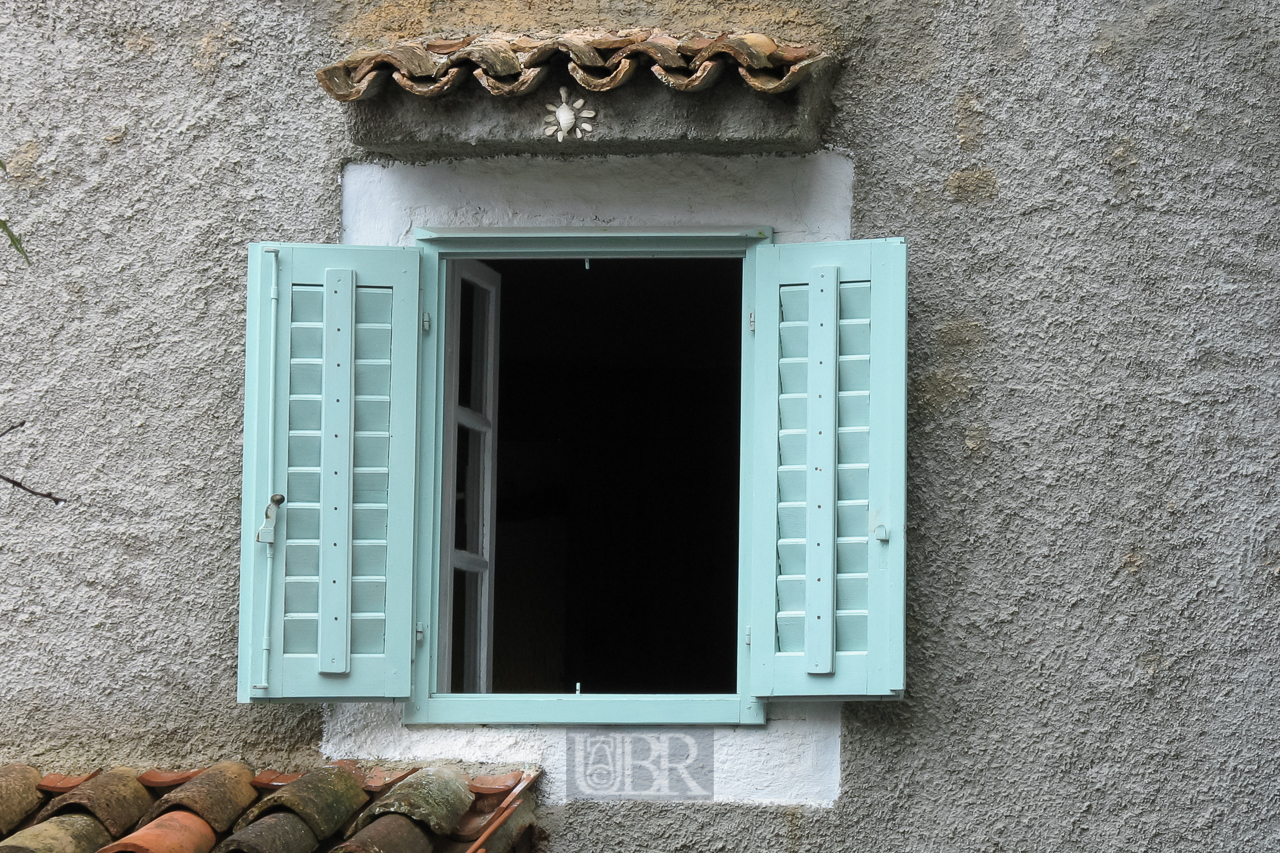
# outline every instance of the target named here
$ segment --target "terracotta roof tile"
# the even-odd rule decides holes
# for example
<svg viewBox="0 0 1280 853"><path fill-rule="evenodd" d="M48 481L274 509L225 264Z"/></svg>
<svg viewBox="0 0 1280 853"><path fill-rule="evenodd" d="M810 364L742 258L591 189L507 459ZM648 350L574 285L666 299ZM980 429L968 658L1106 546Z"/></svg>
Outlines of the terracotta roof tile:
<svg viewBox="0 0 1280 853"><path fill-rule="evenodd" d="M352 835L360 831L381 814L398 813L420 822L438 835L447 835L453 832L462 816L473 804L475 796L469 789L470 779L458 770L447 767L427 767L403 780L364 811L353 824L348 834Z"/></svg>
<svg viewBox="0 0 1280 853"><path fill-rule="evenodd" d="M65 793L100 774L101 770L96 770L88 774L80 775L66 775L55 773L45 774L37 786L40 790L56 794Z"/></svg>
<svg viewBox="0 0 1280 853"><path fill-rule="evenodd" d="M72 790L53 799L37 816L37 822L45 821L64 811L85 809L98 819L115 839L128 832L152 806L151 793L137 781L138 771L127 767L119 767L96 776Z"/></svg>
<svg viewBox="0 0 1280 853"><path fill-rule="evenodd" d="M320 843L306 821L292 812L284 811L270 814L238 830L216 848L215 853L231 853L236 850L245 853L311 853Z"/></svg>
<svg viewBox="0 0 1280 853"><path fill-rule="evenodd" d="M364 790L372 794L380 794L392 787L416 771L410 770L401 772L384 770L383 768L375 768L366 774L365 782L363 786Z"/></svg>
<svg viewBox="0 0 1280 853"><path fill-rule="evenodd" d="M335 833L370 798L362 789L363 776L354 772L349 767L329 766L310 771L300 778L265 796L242 815L236 825L237 833L265 815L286 810L302 818L318 839L324 839Z"/></svg>
<svg viewBox="0 0 1280 853"><path fill-rule="evenodd" d="M145 786L152 789L161 788L173 788L183 784L201 773L204 768L182 771L166 771L153 768L138 775L138 781Z"/></svg>
<svg viewBox="0 0 1280 853"><path fill-rule="evenodd" d="M241 762L232 761L216 764L178 788L161 797L142 820L146 823L175 808L187 809L198 815L220 833L228 831L244 811L257 799L258 793L250 783L253 771Z"/></svg>
<svg viewBox="0 0 1280 853"><path fill-rule="evenodd" d="M432 853L431 839L425 829L415 821L400 814L391 813L380 816L345 842L334 847L332 853L384 853L391 850L397 853Z"/></svg>
<svg viewBox="0 0 1280 853"><path fill-rule="evenodd" d="M229 761L201 771L152 769L143 774L126 767L79 777L50 774L41 778L38 770L20 765L0 766L0 814L7 822L0 831L13 833L0 843L0 853L149 853L309 853L319 848L357 853L427 853L433 849L442 853L529 853L534 799L528 787L539 775L538 769L473 778L449 765L436 765L407 770L364 769L354 762L342 761L299 775L267 770L257 775L241 762ZM36 787L46 784L61 792L40 811L36 811L47 796ZM140 812L146 812L131 833L123 834Z"/></svg>
<svg viewBox="0 0 1280 853"><path fill-rule="evenodd" d="M421 38L401 42L384 49L362 50L316 72L318 80L327 93L341 102L375 97L390 79L410 93L430 98L441 97L464 82L468 70L486 90L497 96L518 97L536 90L556 62L566 62L571 76L591 91L607 91L623 85L645 67L675 91L694 92L715 84L726 66L734 66L749 87L774 95L795 87L818 69L836 60L817 45L782 44L761 33L693 34L678 36L654 30L620 32L571 32L549 38L494 33L450 41Z"/></svg>
<svg viewBox="0 0 1280 853"><path fill-rule="evenodd" d="M91 815L83 814L69 814L55 817L19 832L0 843L0 853L92 853L111 842L111 835L99 820Z"/></svg>
<svg viewBox="0 0 1280 853"><path fill-rule="evenodd" d="M101 849L100 853L210 853L217 840L214 830L204 819L190 812L180 810L170 812L147 824L140 829Z"/></svg>
<svg viewBox="0 0 1280 853"><path fill-rule="evenodd" d="M508 776L504 781L510 783L505 790L487 791L477 796L472 808L461 819L452 834L453 838L463 841L475 841L479 844L512 816L513 812L519 808L525 791L540 775L540 770L525 770L514 780Z"/></svg>
<svg viewBox="0 0 1280 853"><path fill-rule="evenodd" d="M44 797L37 787L41 779L40 773L32 767L14 764L0 767L0 837L10 834L27 817L43 804Z"/></svg>
<svg viewBox="0 0 1280 853"><path fill-rule="evenodd" d="M267 791L275 790L301 777L302 774L287 774L271 769L260 771L250 783L256 788Z"/></svg>

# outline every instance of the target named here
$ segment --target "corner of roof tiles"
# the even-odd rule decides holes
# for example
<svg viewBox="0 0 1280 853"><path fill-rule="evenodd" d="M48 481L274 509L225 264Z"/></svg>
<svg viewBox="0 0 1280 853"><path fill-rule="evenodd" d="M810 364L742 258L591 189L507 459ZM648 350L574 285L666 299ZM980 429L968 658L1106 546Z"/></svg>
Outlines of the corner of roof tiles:
<svg viewBox="0 0 1280 853"><path fill-rule="evenodd" d="M837 61L814 45L783 45L759 34L672 36L650 33L567 34L547 39L493 35L444 43L421 39L356 54L316 73L325 91L344 103L352 143L372 152L408 162L504 155L563 157L673 153L728 155L812 152L820 147Z"/></svg>

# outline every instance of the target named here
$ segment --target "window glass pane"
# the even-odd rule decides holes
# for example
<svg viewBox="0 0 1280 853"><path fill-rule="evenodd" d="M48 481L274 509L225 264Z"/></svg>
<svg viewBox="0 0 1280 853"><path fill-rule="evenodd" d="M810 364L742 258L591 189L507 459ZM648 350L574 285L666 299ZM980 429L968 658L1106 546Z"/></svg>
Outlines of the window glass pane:
<svg viewBox="0 0 1280 853"><path fill-rule="evenodd" d="M482 455L486 436L459 425L457 432L455 451L457 456L454 531L454 548L463 551L483 556L482 529L482 512L484 504L483 481L484 468Z"/></svg>
<svg viewBox="0 0 1280 853"><path fill-rule="evenodd" d="M468 666L469 658L474 658L477 614L476 597L478 590L478 575L453 569L452 592L451 653L449 692L477 692L474 683L474 660Z"/></svg>
<svg viewBox="0 0 1280 853"><path fill-rule="evenodd" d="M464 280L462 284L459 330L459 367L458 404L487 416L488 402L485 398L483 385L487 366L486 354L490 296L487 290Z"/></svg>

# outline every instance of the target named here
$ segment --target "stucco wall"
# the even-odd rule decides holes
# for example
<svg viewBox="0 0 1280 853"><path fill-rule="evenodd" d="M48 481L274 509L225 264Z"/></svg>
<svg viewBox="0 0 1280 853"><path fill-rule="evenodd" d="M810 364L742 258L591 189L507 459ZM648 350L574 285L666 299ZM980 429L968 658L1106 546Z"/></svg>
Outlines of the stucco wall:
<svg viewBox="0 0 1280 853"><path fill-rule="evenodd" d="M810 3L799 12L748 2L688 7L683 19L660 3L593 4L404 5L386 19L426 13L443 28L586 23L711 25L713 17L790 36L829 38L845 52L828 144L854 161L853 236L903 235L911 242L908 700L844 708L842 795L833 808L571 803L546 815L557 851L741 848L752 850L1274 850L1280 843L1280 688L1273 674L1280 629L1280 523L1274 484L1278 452L1276 169L1280 8L1274 3L862 3ZM143 3L5 2L0 8L5 73L0 91L0 211L25 238L34 266L0 252L0 426L27 424L0 439L0 472L73 499L63 507L0 488L0 758L66 770L113 761L186 765L234 754L282 766L319 761L319 711L235 706L233 686L245 243L255 239L338 240L341 164L361 155L345 143L341 108L321 95L309 72L342 53L341 31L368 8L328 3Z"/></svg>

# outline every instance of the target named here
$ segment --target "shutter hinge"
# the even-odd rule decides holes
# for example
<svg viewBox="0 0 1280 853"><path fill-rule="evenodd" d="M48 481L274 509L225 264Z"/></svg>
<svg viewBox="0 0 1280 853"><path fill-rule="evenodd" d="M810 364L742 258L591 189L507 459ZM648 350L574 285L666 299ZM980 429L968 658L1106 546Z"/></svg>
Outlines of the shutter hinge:
<svg viewBox="0 0 1280 853"><path fill-rule="evenodd" d="M425 641L425 627L423 622L417 622L415 630L415 640L419 645Z"/></svg>
<svg viewBox="0 0 1280 853"><path fill-rule="evenodd" d="M755 312L751 312L749 315L749 330L753 332L756 330Z"/></svg>
<svg viewBox="0 0 1280 853"><path fill-rule="evenodd" d="M751 626L747 626L745 634L745 644L749 646L751 645Z"/></svg>
<svg viewBox="0 0 1280 853"><path fill-rule="evenodd" d="M430 333L431 327L431 316L429 312L423 312L422 327L424 333Z"/></svg>

